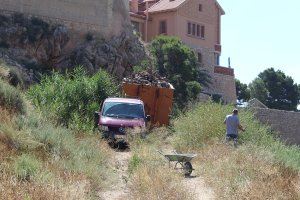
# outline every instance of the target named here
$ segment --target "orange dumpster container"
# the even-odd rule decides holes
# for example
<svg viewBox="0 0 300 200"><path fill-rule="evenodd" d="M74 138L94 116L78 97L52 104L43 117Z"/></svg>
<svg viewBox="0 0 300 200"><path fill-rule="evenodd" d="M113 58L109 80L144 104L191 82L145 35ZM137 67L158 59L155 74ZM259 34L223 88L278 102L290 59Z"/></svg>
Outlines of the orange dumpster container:
<svg viewBox="0 0 300 200"><path fill-rule="evenodd" d="M169 125L169 115L171 114L173 103L174 89L172 85L170 83L170 88L161 88L156 86L148 85L143 85L131 83L126 83L124 82L122 86L123 92L125 96L133 98L138 98L140 99L144 102L145 106L145 110L146 114L151 116L151 121L152 125L159 126Z"/></svg>

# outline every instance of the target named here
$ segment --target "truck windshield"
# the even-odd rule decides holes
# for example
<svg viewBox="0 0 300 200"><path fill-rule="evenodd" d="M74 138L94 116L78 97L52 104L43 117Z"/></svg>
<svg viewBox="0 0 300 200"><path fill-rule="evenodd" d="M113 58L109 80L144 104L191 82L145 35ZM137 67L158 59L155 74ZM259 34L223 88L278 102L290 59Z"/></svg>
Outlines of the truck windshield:
<svg viewBox="0 0 300 200"><path fill-rule="evenodd" d="M143 105L141 104L126 103L116 102L106 102L104 105L103 111L102 113L103 116L119 118L125 118L130 119L143 118L145 117L144 112Z"/></svg>

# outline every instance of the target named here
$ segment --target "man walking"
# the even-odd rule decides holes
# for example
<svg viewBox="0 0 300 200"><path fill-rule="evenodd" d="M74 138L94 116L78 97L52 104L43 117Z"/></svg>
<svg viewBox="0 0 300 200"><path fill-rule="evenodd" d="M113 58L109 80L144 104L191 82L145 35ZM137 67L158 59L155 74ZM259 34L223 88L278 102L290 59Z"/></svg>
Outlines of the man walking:
<svg viewBox="0 0 300 200"><path fill-rule="evenodd" d="M240 122L238 116L238 110L236 109L234 109L231 115L227 115L224 121L224 124L226 124L226 142L228 142L232 139L233 139L235 148L237 146L238 136L238 129L239 129L244 132L245 131L245 127L244 129L243 126L240 125Z"/></svg>

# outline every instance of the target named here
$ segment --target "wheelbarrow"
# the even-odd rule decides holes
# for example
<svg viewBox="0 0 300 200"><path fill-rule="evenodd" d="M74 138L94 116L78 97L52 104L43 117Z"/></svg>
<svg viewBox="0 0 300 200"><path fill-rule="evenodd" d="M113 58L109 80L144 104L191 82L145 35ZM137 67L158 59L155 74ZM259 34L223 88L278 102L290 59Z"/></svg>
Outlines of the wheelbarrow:
<svg viewBox="0 0 300 200"><path fill-rule="evenodd" d="M192 164L191 165L191 160L197 156L197 154L181 154L174 151L174 154L165 154L161 151L158 150L158 154L159 153L165 157L168 161L169 163L169 167L171 167L171 163L176 161L174 169L179 169L183 170L184 175L186 176L190 176L193 170L194 170ZM180 165L180 167L177 166Z"/></svg>

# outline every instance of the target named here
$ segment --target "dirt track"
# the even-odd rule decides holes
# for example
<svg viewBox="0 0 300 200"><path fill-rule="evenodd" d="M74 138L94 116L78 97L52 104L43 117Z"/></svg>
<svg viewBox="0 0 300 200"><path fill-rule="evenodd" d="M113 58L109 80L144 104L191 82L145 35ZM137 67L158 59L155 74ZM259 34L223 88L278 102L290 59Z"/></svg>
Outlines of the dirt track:
<svg viewBox="0 0 300 200"><path fill-rule="evenodd" d="M127 186L129 177L127 173L128 165L129 160L131 156L131 152L129 151L120 152L116 151L114 154L114 162L113 160L114 165L113 167L117 174L117 184L113 186L110 190L106 191L100 195L102 200L115 200L128 199L129 192L128 185Z"/></svg>
<svg viewBox="0 0 300 200"><path fill-rule="evenodd" d="M105 192L100 194L102 200L113 200L130 199L130 192L128 186L128 182L129 178L127 172L128 168L128 164L131 157L131 151L119 152L115 151L114 154L114 168L116 172L117 176L117 184ZM186 178L182 181L182 185L188 190L190 190L190 192L193 196L195 200L211 200L216 199L213 191L211 188L207 187L202 177L197 175L197 171L193 171L193 176Z"/></svg>

